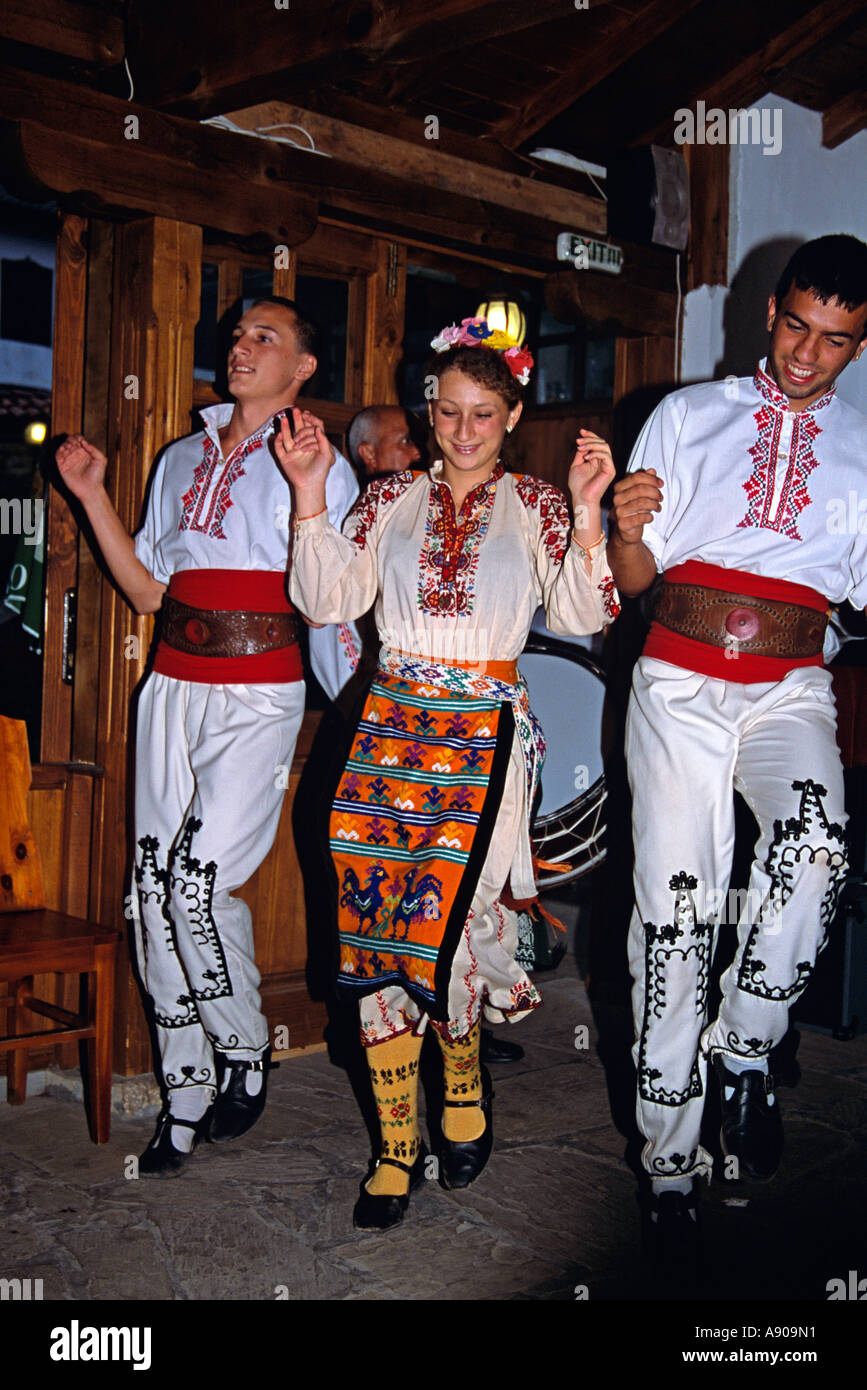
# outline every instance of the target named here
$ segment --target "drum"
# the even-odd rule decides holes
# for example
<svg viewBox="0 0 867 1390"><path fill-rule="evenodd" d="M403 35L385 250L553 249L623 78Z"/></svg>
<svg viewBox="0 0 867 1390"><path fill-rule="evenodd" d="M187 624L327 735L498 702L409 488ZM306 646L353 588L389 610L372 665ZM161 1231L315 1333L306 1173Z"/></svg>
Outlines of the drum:
<svg viewBox="0 0 867 1390"><path fill-rule="evenodd" d="M572 866L563 873L541 870L536 880L540 889L552 888L583 876L605 858L604 840L606 791L602 749L602 718L606 690L602 669L584 649L565 640L531 633L518 664L529 690L530 704L544 731L547 747L541 782L541 796L531 830L533 852L539 859Z"/></svg>

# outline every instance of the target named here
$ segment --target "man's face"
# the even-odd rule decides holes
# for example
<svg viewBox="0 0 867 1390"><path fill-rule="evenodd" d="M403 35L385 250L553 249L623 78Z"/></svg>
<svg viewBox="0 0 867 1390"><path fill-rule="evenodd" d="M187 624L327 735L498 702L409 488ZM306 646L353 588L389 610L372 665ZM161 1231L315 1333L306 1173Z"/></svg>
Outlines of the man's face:
<svg viewBox="0 0 867 1390"><path fill-rule="evenodd" d="M776 383L789 399L791 409L797 411L809 406L826 392L849 362L859 358L864 346L862 339L867 321L867 304L849 311L835 299L825 304L812 293L792 285L780 306L772 295L768 307L768 329L771 335L768 353L768 368Z"/></svg>
<svg viewBox="0 0 867 1390"><path fill-rule="evenodd" d="M294 402L303 383L316 371L316 358L299 350L294 327L295 314L281 305L261 304L254 306L245 312L236 326L228 356L228 384L230 392L237 402L274 402L274 408Z"/></svg>
<svg viewBox="0 0 867 1390"><path fill-rule="evenodd" d="M369 479L406 470L419 460L420 454L410 435L406 413L398 407L387 407L378 413L373 438L360 446L358 453L364 467L365 477Z"/></svg>

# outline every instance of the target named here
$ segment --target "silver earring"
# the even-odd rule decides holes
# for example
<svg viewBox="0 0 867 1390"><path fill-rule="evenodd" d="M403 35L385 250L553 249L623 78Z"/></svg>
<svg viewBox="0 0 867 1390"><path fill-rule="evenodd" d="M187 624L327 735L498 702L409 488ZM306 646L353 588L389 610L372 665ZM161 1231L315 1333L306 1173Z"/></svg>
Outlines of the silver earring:
<svg viewBox="0 0 867 1390"><path fill-rule="evenodd" d="M507 425L506 430L506 434L511 434L513 430L514 426L512 425Z"/></svg>

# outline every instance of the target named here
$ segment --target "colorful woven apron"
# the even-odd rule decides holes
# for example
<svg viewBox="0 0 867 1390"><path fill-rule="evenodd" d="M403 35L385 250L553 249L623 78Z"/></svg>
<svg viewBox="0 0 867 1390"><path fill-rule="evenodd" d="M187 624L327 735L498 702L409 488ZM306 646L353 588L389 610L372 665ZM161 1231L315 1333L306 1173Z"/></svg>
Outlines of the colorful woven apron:
<svg viewBox="0 0 867 1390"><path fill-rule="evenodd" d="M330 848L337 875L340 962L337 987L358 997L395 985L402 987L434 1018L447 1020L451 966L487 853L502 798L515 729L524 748L530 806L545 752L540 728L530 712L525 683L510 684L470 669L443 665L385 650L369 693L333 803L330 824Z"/></svg>

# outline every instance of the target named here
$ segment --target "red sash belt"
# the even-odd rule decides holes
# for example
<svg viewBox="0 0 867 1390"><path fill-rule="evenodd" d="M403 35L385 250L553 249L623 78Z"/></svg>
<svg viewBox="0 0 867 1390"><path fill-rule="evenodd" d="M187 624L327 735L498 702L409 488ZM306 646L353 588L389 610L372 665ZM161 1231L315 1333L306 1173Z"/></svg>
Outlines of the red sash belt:
<svg viewBox="0 0 867 1390"><path fill-rule="evenodd" d="M822 654L810 657L782 657L757 655L735 649L717 647L672 631L659 623L653 622L642 654L712 677L742 683L774 682L781 679L791 670L807 666L823 666ZM700 585L708 588L806 607L824 613L830 607L827 598L812 588L782 580L754 575L748 572L711 565L700 561L691 560L665 571L664 579L670 583Z"/></svg>
<svg viewBox="0 0 867 1390"><path fill-rule="evenodd" d="M180 602L196 608L239 612L290 613L295 611L285 594L286 576L284 572L217 569L182 571L171 576L167 594ZM272 651L235 657L212 657L182 652L160 640L153 663L155 672L183 680L211 684L289 683L303 679L303 669L298 642Z"/></svg>

